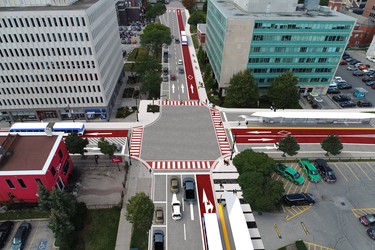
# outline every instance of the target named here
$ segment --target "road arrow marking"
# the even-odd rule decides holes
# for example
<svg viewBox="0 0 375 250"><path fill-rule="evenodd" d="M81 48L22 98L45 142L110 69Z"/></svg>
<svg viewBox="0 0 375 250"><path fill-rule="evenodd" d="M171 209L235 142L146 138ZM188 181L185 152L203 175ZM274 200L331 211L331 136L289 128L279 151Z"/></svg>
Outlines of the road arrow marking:
<svg viewBox="0 0 375 250"><path fill-rule="evenodd" d="M285 135L289 135L292 133L290 131L282 130L278 132L278 134Z"/></svg>
<svg viewBox="0 0 375 250"><path fill-rule="evenodd" d="M268 150L275 149L275 147L273 146L266 146L262 147L250 147L253 149L264 149Z"/></svg>
<svg viewBox="0 0 375 250"><path fill-rule="evenodd" d="M251 131L246 133L255 134L268 134L273 132L270 131Z"/></svg>
<svg viewBox="0 0 375 250"><path fill-rule="evenodd" d="M174 94L175 87L175 86L176 85L172 84L172 91Z"/></svg>
<svg viewBox="0 0 375 250"><path fill-rule="evenodd" d="M91 135L97 136L100 135L112 135L112 133L101 133L98 132L94 133L87 133L83 134L86 136Z"/></svg>
<svg viewBox="0 0 375 250"><path fill-rule="evenodd" d="M191 76L190 74L188 77L189 80L192 80L193 78L192 74Z"/></svg>
<svg viewBox="0 0 375 250"><path fill-rule="evenodd" d="M213 211L213 206L211 202L212 201L209 201L206 194L204 188L203 190L203 201L202 201L204 205L205 209L205 213L212 213Z"/></svg>
<svg viewBox="0 0 375 250"><path fill-rule="evenodd" d="M248 139L248 141L272 141L276 139L264 138L260 138L258 139Z"/></svg>
<svg viewBox="0 0 375 250"><path fill-rule="evenodd" d="M181 90L183 94L184 92L184 87L182 83L181 85Z"/></svg>
<svg viewBox="0 0 375 250"><path fill-rule="evenodd" d="M194 88L192 84L190 86L191 89L191 93L194 93Z"/></svg>

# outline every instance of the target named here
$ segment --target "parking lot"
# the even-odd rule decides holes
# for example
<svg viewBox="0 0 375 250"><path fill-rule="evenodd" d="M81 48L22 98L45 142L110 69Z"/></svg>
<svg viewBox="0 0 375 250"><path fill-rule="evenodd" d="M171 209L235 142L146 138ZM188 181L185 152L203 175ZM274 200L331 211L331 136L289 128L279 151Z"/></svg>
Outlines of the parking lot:
<svg viewBox="0 0 375 250"><path fill-rule="evenodd" d="M370 213L375 213L375 203L373 196L375 186L373 182L375 179L375 162L337 162L329 164L336 174L338 182L331 184L325 182L315 183L308 182L301 186L297 186L293 184L276 174L272 177L283 181L286 193L303 192L310 192L317 198L317 202L314 206L290 207L284 207L282 212L278 213L263 213L263 215L254 214L266 249L275 249L301 239L311 245L310 249L338 249L342 250L363 249L374 249L375 243L366 233L367 227L363 226L357 219L362 215ZM292 167L305 177L304 173L296 163L286 165ZM278 237L275 227L279 230L281 238Z"/></svg>

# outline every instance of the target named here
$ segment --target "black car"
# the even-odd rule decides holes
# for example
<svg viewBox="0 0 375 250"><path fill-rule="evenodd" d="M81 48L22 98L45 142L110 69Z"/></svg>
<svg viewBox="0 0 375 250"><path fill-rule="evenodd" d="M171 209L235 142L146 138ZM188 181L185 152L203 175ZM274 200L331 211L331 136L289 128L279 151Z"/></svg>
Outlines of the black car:
<svg viewBox="0 0 375 250"><path fill-rule="evenodd" d="M370 237L375 240L375 228L373 227L368 229L367 228L367 232Z"/></svg>
<svg viewBox="0 0 375 250"><path fill-rule="evenodd" d="M346 57L348 58L343 59L349 63L350 61L354 60L356 60L351 57Z"/></svg>
<svg viewBox="0 0 375 250"><path fill-rule="evenodd" d="M161 230L154 230L153 241L153 249L156 250L163 250L164 248L164 232Z"/></svg>
<svg viewBox="0 0 375 250"><path fill-rule="evenodd" d="M374 80L374 78L369 76L366 76L362 78L362 81L365 82Z"/></svg>
<svg viewBox="0 0 375 250"><path fill-rule="evenodd" d="M370 70L366 72L365 75L369 76L374 74L375 72L374 70Z"/></svg>
<svg viewBox="0 0 375 250"><path fill-rule="evenodd" d="M349 63L350 65L354 65L358 63L359 63L361 62L355 59L351 60Z"/></svg>
<svg viewBox="0 0 375 250"><path fill-rule="evenodd" d="M333 183L336 182L336 177L334 172L329 166L325 160L321 159L316 159L315 161L315 165L317 169L323 180L329 183Z"/></svg>
<svg viewBox="0 0 375 250"><path fill-rule="evenodd" d="M282 198L283 201L285 205L290 206L295 206L312 205L316 203L315 198L312 194L308 193L295 193L297 194L292 194L284 195Z"/></svg>
<svg viewBox="0 0 375 250"><path fill-rule="evenodd" d="M10 249L11 250L16 250L23 249L24 246L28 236L31 230L31 224L27 222L22 222L18 228L12 241L12 243Z"/></svg>
<svg viewBox="0 0 375 250"><path fill-rule="evenodd" d="M352 89L352 85L345 83L341 83L343 84L337 84L337 88L341 90L348 89Z"/></svg>
<svg viewBox="0 0 375 250"><path fill-rule="evenodd" d="M355 71L357 72L353 72L352 75L355 76L364 76L365 74L365 72L361 71Z"/></svg>
<svg viewBox="0 0 375 250"><path fill-rule="evenodd" d="M339 89L335 87L329 87L327 91L327 94L340 94L341 93Z"/></svg>
<svg viewBox="0 0 375 250"><path fill-rule="evenodd" d="M0 248L2 248L4 247L7 240L13 227L14 223L10 221L4 221L0 226Z"/></svg>
<svg viewBox="0 0 375 250"><path fill-rule="evenodd" d="M352 99L348 96L343 95L340 95L336 96L332 97L332 99L336 102L340 102L349 101Z"/></svg>
<svg viewBox="0 0 375 250"><path fill-rule="evenodd" d="M375 80L371 80L373 81L368 81L365 83L367 86L371 86L375 84Z"/></svg>
<svg viewBox="0 0 375 250"><path fill-rule="evenodd" d="M350 100L351 101L344 101L339 103L340 107L344 108L355 107L356 105L356 103Z"/></svg>
<svg viewBox="0 0 375 250"><path fill-rule="evenodd" d="M357 106L360 107L371 107L373 106L371 102L365 100L361 100L357 102Z"/></svg>

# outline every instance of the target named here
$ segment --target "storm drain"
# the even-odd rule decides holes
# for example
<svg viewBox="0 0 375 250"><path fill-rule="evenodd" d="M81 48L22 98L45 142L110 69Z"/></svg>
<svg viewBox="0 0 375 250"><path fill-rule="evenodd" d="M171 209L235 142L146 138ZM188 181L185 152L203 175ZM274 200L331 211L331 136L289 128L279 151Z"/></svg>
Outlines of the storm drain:
<svg viewBox="0 0 375 250"><path fill-rule="evenodd" d="M342 207L343 206L346 206L346 203L345 202L341 202Z"/></svg>

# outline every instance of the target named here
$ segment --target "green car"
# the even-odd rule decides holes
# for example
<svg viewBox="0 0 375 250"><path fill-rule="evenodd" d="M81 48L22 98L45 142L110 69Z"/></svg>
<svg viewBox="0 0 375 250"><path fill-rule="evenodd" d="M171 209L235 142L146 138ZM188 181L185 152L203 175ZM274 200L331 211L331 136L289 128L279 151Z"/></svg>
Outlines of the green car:
<svg viewBox="0 0 375 250"><path fill-rule="evenodd" d="M304 177L302 176L296 171L292 168L285 165L281 163L277 163L275 166L275 171L279 174L285 178L298 185L302 185L304 182Z"/></svg>
<svg viewBox="0 0 375 250"><path fill-rule="evenodd" d="M320 182L321 178L318 171L313 163L311 163L308 159L304 158L303 158L299 160L299 163L301 167L307 176L310 181L315 183Z"/></svg>

